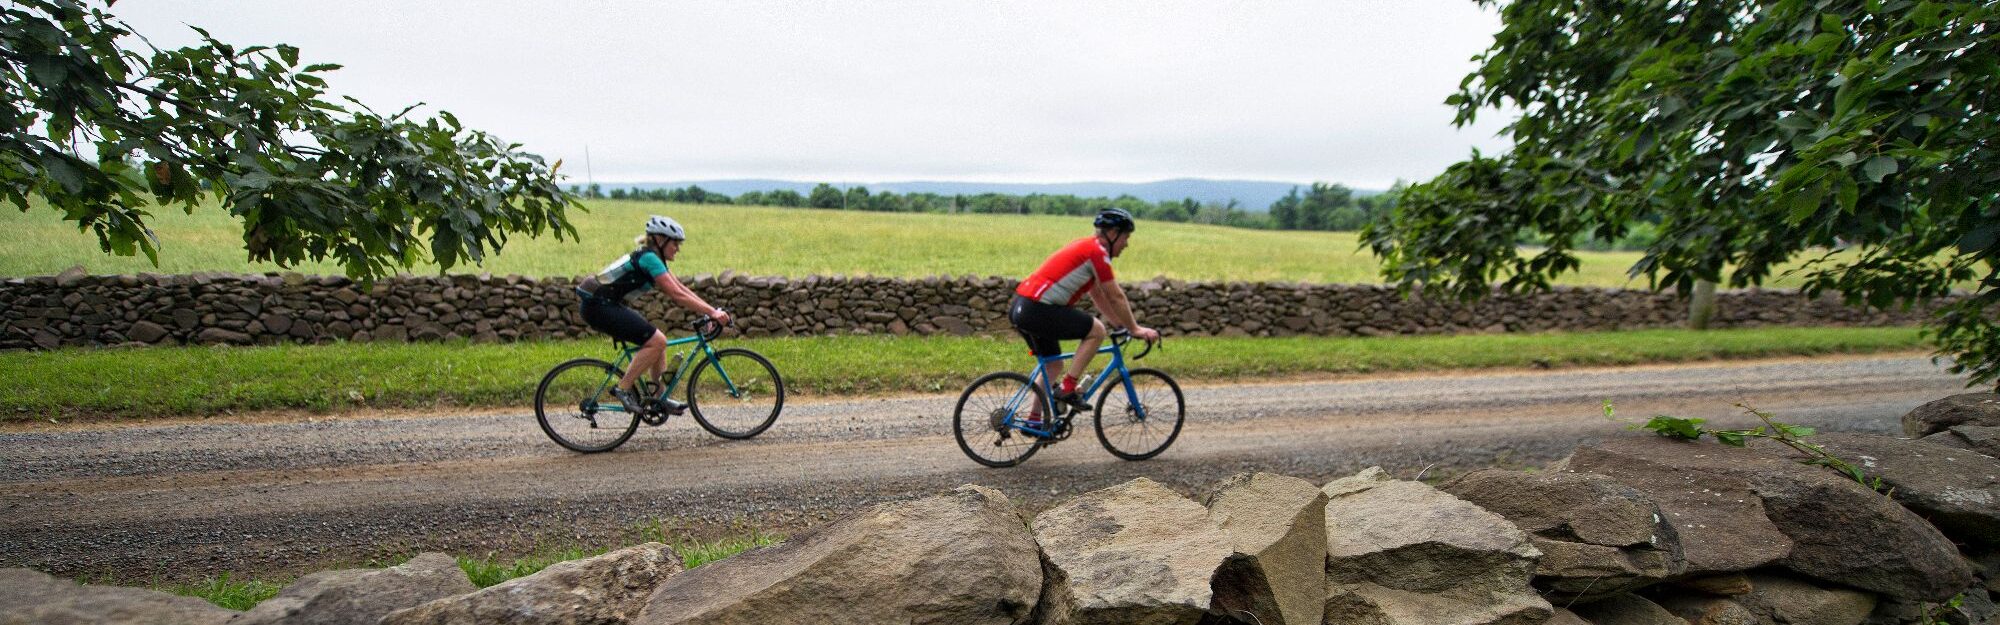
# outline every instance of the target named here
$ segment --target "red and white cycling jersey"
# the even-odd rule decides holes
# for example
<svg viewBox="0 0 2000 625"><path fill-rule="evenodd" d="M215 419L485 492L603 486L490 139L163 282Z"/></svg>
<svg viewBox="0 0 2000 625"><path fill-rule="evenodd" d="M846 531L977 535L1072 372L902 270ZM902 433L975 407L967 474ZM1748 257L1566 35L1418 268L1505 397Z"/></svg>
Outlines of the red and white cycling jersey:
<svg viewBox="0 0 2000 625"><path fill-rule="evenodd" d="M1016 293L1045 304L1071 306L1098 283L1113 280L1113 273L1108 252L1093 235L1078 239L1066 245L1052 255L1034 272L1017 286Z"/></svg>

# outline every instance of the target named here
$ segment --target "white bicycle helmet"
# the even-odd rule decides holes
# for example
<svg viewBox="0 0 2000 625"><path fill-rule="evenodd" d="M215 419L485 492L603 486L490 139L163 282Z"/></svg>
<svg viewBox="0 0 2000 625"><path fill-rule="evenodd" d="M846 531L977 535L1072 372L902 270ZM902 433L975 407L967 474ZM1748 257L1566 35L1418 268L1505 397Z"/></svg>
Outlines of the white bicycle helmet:
<svg viewBox="0 0 2000 625"><path fill-rule="evenodd" d="M654 215L649 218L645 228L647 234L664 235L671 239L684 241L686 237L684 228L674 220L664 216Z"/></svg>

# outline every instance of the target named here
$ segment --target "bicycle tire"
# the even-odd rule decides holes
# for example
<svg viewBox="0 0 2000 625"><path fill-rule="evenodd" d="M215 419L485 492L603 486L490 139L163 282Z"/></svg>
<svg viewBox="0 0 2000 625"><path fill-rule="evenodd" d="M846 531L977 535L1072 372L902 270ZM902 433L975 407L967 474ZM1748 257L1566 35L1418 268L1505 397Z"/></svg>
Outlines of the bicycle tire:
<svg viewBox="0 0 2000 625"><path fill-rule="evenodd" d="M1012 416L1006 406L1024 389L1036 396L1035 402L1043 401L1039 393L1035 393L1027 376L1011 372L997 372L980 377L965 388L956 405L953 418L954 434L961 451L974 461L987 467L1002 468L1016 466L1035 454L1045 443L1041 440L1018 430L1009 423ZM975 450L989 447L1000 452L991 456Z"/></svg>
<svg viewBox="0 0 2000 625"><path fill-rule="evenodd" d="M596 453L612 450L626 442L633 434L639 422L638 414L620 411L597 411L596 406L606 403L616 404L618 400L609 392L623 373L610 363L598 359L580 358L561 363L544 376L537 388L535 396L535 409L537 420L545 434L562 447L581 453ZM589 436L590 432L601 432L608 436Z"/></svg>
<svg viewBox="0 0 2000 625"><path fill-rule="evenodd" d="M1154 369L1141 368L1128 371L1125 380L1117 384L1107 384L1095 403L1095 429L1101 445L1115 456L1128 461L1146 460L1160 454L1175 441L1184 424L1185 414L1184 396L1176 381L1164 372ZM1126 384L1132 384L1146 418L1139 418L1140 411L1134 410L1125 391ZM1113 401L1112 419L1107 419L1106 401ZM1160 422L1169 415L1173 421L1170 429ZM1153 444L1157 434L1164 431L1165 435ZM1159 384L1143 382L1155 378Z"/></svg>
<svg viewBox="0 0 2000 625"><path fill-rule="evenodd" d="M783 380L774 366L763 356L747 349L731 348L715 352L714 357L702 360L691 373L686 395L692 415L702 428L719 437L739 440L754 437L772 426L784 406L785 392ZM720 364L724 358L732 360L745 359L743 363ZM718 371L718 375L703 377L712 368ZM763 406L767 397L771 401L767 409Z"/></svg>

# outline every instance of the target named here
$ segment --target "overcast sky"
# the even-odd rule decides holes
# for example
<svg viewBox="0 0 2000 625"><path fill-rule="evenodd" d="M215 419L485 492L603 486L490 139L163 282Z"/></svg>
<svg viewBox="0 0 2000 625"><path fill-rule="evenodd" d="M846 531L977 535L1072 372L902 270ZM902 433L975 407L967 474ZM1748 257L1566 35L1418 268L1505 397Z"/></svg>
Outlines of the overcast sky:
<svg viewBox="0 0 2000 625"><path fill-rule="evenodd" d="M1501 150L1499 114L1460 130L1443 103L1498 28L1498 17L1466 0L1360 0L1301 2L580 2L327 0L124 0L112 10L160 46L190 44L192 23L235 45L289 43L303 48L305 61L343 63L329 78L334 88L386 112L420 101L565 165L576 183L588 173L599 183L735 178L868 182L947 180L1023 182L1146 181L1180 177L1339 182L1360 188L1384 188L1397 179L1427 179L1474 149Z"/></svg>

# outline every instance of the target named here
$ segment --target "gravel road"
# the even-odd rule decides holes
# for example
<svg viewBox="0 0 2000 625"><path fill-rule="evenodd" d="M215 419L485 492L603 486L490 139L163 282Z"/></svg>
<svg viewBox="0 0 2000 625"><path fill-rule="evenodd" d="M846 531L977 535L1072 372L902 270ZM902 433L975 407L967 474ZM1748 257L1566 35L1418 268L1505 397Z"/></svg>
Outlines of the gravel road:
<svg viewBox="0 0 2000 625"><path fill-rule="evenodd" d="M1964 382L1921 356L1899 355L1615 368L1393 376L1185 387L1190 413L1182 437L1162 456L1146 462L1122 462L1102 450L1086 430L1013 469L982 469L963 456L950 438L953 395L791 402L774 428L752 441L722 441L683 418L641 432L614 453L577 456L546 440L527 411L451 416L288 416L130 426L6 426L0 438L0 567L26 566L62 575L118 581L189 580L221 573L279 577L423 550L506 555L570 545L604 546L636 539L639 528L659 522L675 536L705 539L749 531L790 532L879 501L931 494L968 482L998 487L1036 511L1068 496L1145 475L1191 495L1236 471L1272 471L1322 481L1377 464L1402 477L1449 475L1484 466L1531 467L1560 458L1580 443L1634 434L1603 417L1600 402L1610 399L1627 420L1663 413L1704 418L1725 425L1750 423L1732 404L1741 402L1823 430L1897 432L1901 414L1924 402L1962 391Z"/></svg>

